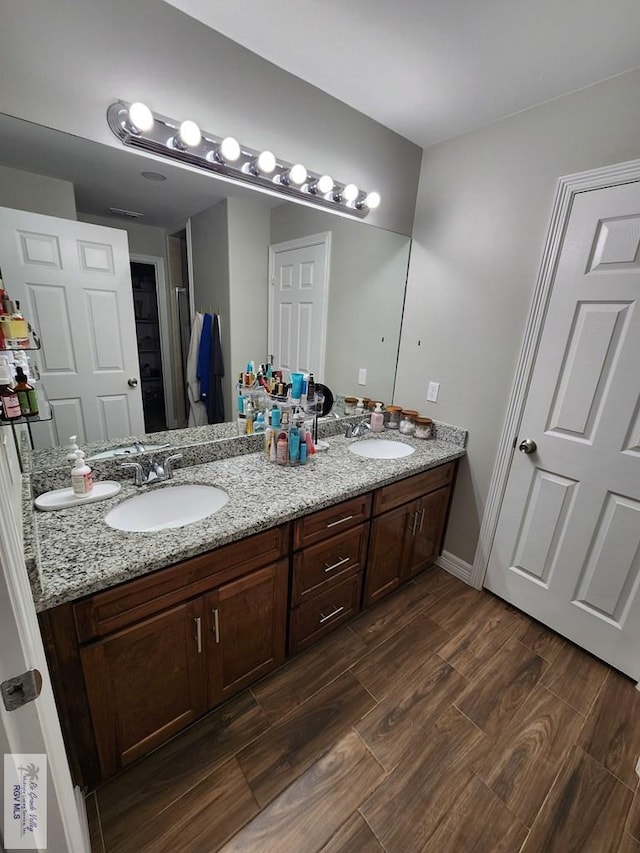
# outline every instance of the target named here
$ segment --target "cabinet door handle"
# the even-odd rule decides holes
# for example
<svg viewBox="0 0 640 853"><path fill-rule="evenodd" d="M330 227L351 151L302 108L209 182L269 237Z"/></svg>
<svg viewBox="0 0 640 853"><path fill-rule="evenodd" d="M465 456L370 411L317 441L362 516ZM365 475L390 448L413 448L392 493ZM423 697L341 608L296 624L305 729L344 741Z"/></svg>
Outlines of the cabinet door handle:
<svg viewBox="0 0 640 853"><path fill-rule="evenodd" d="M337 563L329 564L325 563L325 567L324 572L327 573L348 562L349 562L350 558L349 556L345 557L338 557Z"/></svg>
<svg viewBox="0 0 640 853"><path fill-rule="evenodd" d="M411 535L415 536L417 522L418 520L418 512L416 511L413 515L413 521Z"/></svg>
<svg viewBox="0 0 640 853"><path fill-rule="evenodd" d="M344 606L340 606L332 611L330 614L324 615L321 611L319 623L322 624L326 622L336 616L344 610Z"/></svg>
<svg viewBox="0 0 640 853"><path fill-rule="evenodd" d="M201 623L202 621L201 617L195 617L194 620L196 628L196 635L197 649L198 653L202 653L202 627Z"/></svg>
<svg viewBox="0 0 640 853"><path fill-rule="evenodd" d="M424 516L425 512L425 508L423 507L420 512L420 520L418 532L421 532L423 527Z"/></svg>
<svg viewBox="0 0 640 853"><path fill-rule="evenodd" d="M339 525L353 518L353 515L349 515L336 521L327 524L325 527L330 528L334 526Z"/></svg>
<svg viewBox="0 0 640 853"><path fill-rule="evenodd" d="M219 623L219 612L218 607L212 610L214 622L213 630L214 630L216 644L219 644L220 640Z"/></svg>

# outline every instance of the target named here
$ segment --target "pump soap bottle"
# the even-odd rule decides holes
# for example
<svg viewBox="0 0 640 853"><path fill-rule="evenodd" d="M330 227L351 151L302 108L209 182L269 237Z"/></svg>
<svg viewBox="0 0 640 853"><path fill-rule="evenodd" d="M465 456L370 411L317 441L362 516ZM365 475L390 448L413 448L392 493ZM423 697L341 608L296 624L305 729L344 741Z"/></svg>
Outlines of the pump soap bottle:
<svg viewBox="0 0 640 853"><path fill-rule="evenodd" d="M370 418L370 423L372 432L379 433L383 431L384 427L384 415L382 411L381 402L376 402L375 409Z"/></svg>
<svg viewBox="0 0 640 853"><path fill-rule="evenodd" d="M73 493L79 496L87 495L92 491L93 485L93 474L91 469L84 460L84 454L80 449L75 454L76 460L71 472L71 478Z"/></svg>

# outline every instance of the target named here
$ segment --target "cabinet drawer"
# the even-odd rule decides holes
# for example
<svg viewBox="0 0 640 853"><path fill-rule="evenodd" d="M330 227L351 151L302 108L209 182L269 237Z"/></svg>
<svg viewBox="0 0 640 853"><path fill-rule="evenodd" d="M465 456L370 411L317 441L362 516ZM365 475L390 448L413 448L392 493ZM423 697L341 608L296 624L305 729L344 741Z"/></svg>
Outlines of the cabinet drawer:
<svg viewBox="0 0 640 853"><path fill-rule="evenodd" d="M283 525L158 571L97 594L73 605L78 640L82 642L106 635L187 599L207 591L213 587L237 578L248 572L286 556L289 549L289 525Z"/></svg>
<svg viewBox="0 0 640 853"><path fill-rule="evenodd" d="M360 610L362 571L340 583L333 585L321 594L306 601L298 607L291 609L289 651L293 654L312 644L322 636L349 619Z"/></svg>
<svg viewBox="0 0 640 853"><path fill-rule="evenodd" d="M308 547L294 555L292 606L296 606L306 599L323 591L326 587L342 580L347 576L363 568L366 562L367 543L369 525L365 524L336 535L325 541Z"/></svg>
<svg viewBox="0 0 640 853"><path fill-rule="evenodd" d="M305 546L316 543L345 530L356 526L369 518L371 507L371 492L338 504L305 517L294 522L294 548L299 549Z"/></svg>
<svg viewBox="0 0 640 853"><path fill-rule="evenodd" d="M437 467L389 485L375 491L373 503L373 514L378 515L382 513L451 483L453 479L456 462L452 462Z"/></svg>

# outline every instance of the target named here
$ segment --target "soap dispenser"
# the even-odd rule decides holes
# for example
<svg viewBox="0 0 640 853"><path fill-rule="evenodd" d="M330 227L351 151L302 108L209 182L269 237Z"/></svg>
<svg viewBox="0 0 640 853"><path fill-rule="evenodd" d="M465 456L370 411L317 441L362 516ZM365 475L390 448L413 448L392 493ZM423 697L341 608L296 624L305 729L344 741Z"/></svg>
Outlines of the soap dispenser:
<svg viewBox="0 0 640 853"><path fill-rule="evenodd" d="M384 415L382 411L381 403L377 402L375 406L375 411L371 414L370 421L371 431L377 433L382 432L384 427Z"/></svg>
<svg viewBox="0 0 640 853"><path fill-rule="evenodd" d="M68 461L75 462L76 458L76 454L79 450L77 443L77 435L73 435L69 437L70 445L67 454L66 458Z"/></svg>
<svg viewBox="0 0 640 853"><path fill-rule="evenodd" d="M71 478L73 493L79 496L87 495L92 491L93 485L93 474L91 469L84 460L84 452L77 450L75 456L75 463L71 473Z"/></svg>

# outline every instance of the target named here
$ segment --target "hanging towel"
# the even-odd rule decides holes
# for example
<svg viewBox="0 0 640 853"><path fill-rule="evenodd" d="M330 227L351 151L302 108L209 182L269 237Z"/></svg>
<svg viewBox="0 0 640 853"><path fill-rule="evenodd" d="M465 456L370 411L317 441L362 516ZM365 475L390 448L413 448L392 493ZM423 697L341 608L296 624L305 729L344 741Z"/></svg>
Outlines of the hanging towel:
<svg viewBox="0 0 640 853"><path fill-rule="evenodd" d="M223 423L225 419L222 380L224 373L224 366L220 335L220 325L218 316L214 314L212 325L211 367L210 374L210 391L207 403L208 422L213 424L218 423Z"/></svg>
<svg viewBox="0 0 640 853"><path fill-rule="evenodd" d="M197 373L199 350L204 317L201 313L196 312L192 327L187 362L186 376L187 388L187 396L189 404L188 426L193 427L207 424L207 414L206 407L200 399L200 384Z"/></svg>
<svg viewBox="0 0 640 853"><path fill-rule="evenodd" d="M200 399L207 404L210 390L212 350L212 316L205 312L203 323L198 354L197 371L197 377L200 383Z"/></svg>

